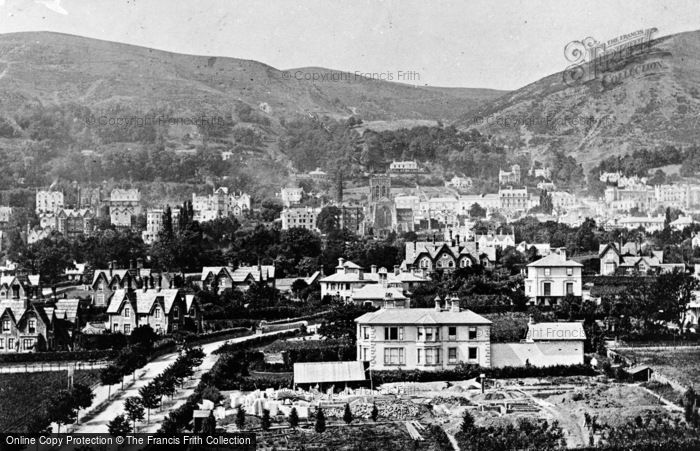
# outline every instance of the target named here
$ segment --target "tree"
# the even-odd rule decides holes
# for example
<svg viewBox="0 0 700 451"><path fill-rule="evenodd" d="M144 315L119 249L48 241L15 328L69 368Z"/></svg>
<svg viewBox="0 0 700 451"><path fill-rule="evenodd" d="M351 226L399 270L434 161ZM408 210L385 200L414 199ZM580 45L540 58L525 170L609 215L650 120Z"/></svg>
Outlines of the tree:
<svg viewBox="0 0 700 451"><path fill-rule="evenodd" d="M350 424L353 420L353 416L350 407L348 403L346 403L345 406L344 414L343 415L343 420L347 423L345 424Z"/></svg>
<svg viewBox="0 0 700 451"><path fill-rule="evenodd" d="M261 420L261 428L266 431L270 429L271 424L270 411L267 409L263 409Z"/></svg>
<svg viewBox="0 0 700 451"><path fill-rule="evenodd" d="M208 417L203 421L202 428L202 434L206 435L210 435L210 436L214 434L216 429L216 420L213 414L213 411L210 411L210 413Z"/></svg>
<svg viewBox="0 0 700 451"><path fill-rule="evenodd" d="M129 343L136 346L142 346L145 348L151 348L154 341L159 337L155 332L150 325L146 324L145 325L141 325L133 329L131 333L128 337Z"/></svg>
<svg viewBox="0 0 700 451"><path fill-rule="evenodd" d="M237 410L236 415L235 423L237 427L239 430L243 430L245 425L246 420L245 415L245 411L242 406L239 406Z"/></svg>
<svg viewBox="0 0 700 451"><path fill-rule="evenodd" d="M124 436L131 432L131 428L129 422L125 417L126 416L119 414L108 423L108 428L109 434L116 437L119 436Z"/></svg>
<svg viewBox="0 0 700 451"><path fill-rule="evenodd" d="M136 422L144 419L144 408L139 397L130 397L125 400L124 406L127 416L133 423L133 429L136 433Z"/></svg>
<svg viewBox="0 0 700 451"><path fill-rule="evenodd" d="M76 421L79 421L79 410L81 409L90 407L95 396L91 389L87 386L83 384L77 383L73 386L72 394L75 406L77 410L76 415Z"/></svg>
<svg viewBox="0 0 700 451"><path fill-rule="evenodd" d="M322 409L319 406L319 408L316 415L315 430L316 432L320 433L324 432L326 428L326 424L325 415Z"/></svg>
<svg viewBox="0 0 700 451"><path fill-rule="evenodd" d="M486 210L477 203L474 203L469 209L469 213L470 217L475 218L485 218L486 216Z"/></svg>
<svg viewBox="0 0 700 451"><path fill-rule="evenodd" d="M77 410L75 406L75 401L72 392L68 390L60 390L52 395L49 399L47 409L47 417L53 422L57 423L59 434L61 424L69 424L75 421L77 417Z"/></svg>
<svg viewBox="0 0 700 451"><path fill-rule="evenodd" d="M122 375L119 367L113 364L112 364L100 370L100 380L102 384L108 386L108 400L111 396L111 386L118 383L123 380L123 375Z"/></svg>
<svg viewBox="0 0 700 451"><path fill-rule="evenodd" d="M139 389L139 392L141 403L147 410L147 424L150 424L150 410L156 408L160 405L161 398L160 397L160 391L157 383L152 382Z"/></svg>
<svg viewBox="0 0 700 451"><path fill-rule="evenodd" d="M297 411L295 407L292 407L292 408L288 417L288 421L290 425L295 430L299 423L299 419Z"/></svg>
<svg viewBox="0 0 700 451"><path fill-rule="evenodd" d="M462 432L466 435L470 434L470 433L473 429L475 424L474 419L470 412L467 409L464 413L463 418L461 425L461 432Z"/></svg>
<svg viewBox="0 0 700 451"><path fill-rule="evenodd" d="M373 405L371 413L371 417L374 422L376 422L379 416L379 412L375 402Z"/></svg>
<svg viewBox="0 0 700 451"><path fill-rule="evenodd" d="M317 217L317 221L316 226L323 234L327 234L340 229L340 225L341 211L338 207L334 206L327 206L322 208Z"/></svg>

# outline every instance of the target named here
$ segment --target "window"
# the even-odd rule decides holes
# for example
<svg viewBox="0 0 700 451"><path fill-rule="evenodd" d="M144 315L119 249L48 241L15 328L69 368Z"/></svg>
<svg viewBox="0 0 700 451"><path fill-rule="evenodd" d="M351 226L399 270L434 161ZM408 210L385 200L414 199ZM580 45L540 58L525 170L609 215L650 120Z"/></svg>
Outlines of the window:
<svg viewBox="0 0 700 451"><path fill-rule="evenodd" d="M178 318L179 320L179 309L176 307L174 307L173 310L173 319L177 320Z"/></svg>
<svg viewBox="0 0 700 451"><path fill-rule="evenodd" d="M428 365L439 365L440 363L440 351L442 351L438 348L428 348L430 349L425 349L425 364Z"/></svg>
<svg viewBox="0 0 700 451"><path fill-rule="evenodd" d="M404 355L404 348L384 348L384 365L401 365L405 364Z"/></svg>
<svg viewBox="0 0 700 451"><path fill-rule="evenodd" d="M34 346L34 340L30 338L24 338L22 342L22 346L23 350L29 351L30 349L31 351Z"/></svg>
<svg viewBox="0 0 700 451"><path fill-rule="evenodd" d="M551 296L551 283L547 282L546 281L543 285L543 295L546 296Z"/></svg>
<svg viewBox="0 0 700 451"><path fill-rule="evenodd" d="M566 270L566 275L569 276L573 276L573 268L571 267L567 267Z"/></svg>
<svg viewBox="0 0 700 451"><path fill-rule="evenodd" d="M124 334L130 334L130 327L132 327L128 324L125 324L124 327Z"/></svg>
<svg viewBox="0 0 700 451"><path fill-rule="evenodd" d="M362 337L364 340L368 340L369 338L369 327L365 327L367 326L363 327L362 328Z"/></svg>
<svg viewBox="0 0 700 451"><path fill-rule="evenodd" d="M417 364L421 364L423 360L423 349L417 349Z"/></svg>
<svg viewBox="0 0 700 451"><path fill-rule="evenodd" d="M130 316L130 309L127 307L125 307L124 310L124 316L125 318L129 318Z"/></svg>
<svg viewBox="0 0 700 451"><path fill-rule="evenodd" d="M119 324L113 324L113 331L114 333L118 333L119 331Z"/></svg>
<svg viewBox="0 0 700 451"><path fill-rule="evenodd" d="M457 348L453 347L454 348L448 348L448 363L451 364L456 364L457 362Z"/></svg>
<svg viewBox="0 0 700 451"><path fill-rule="evenodd" d="M570 282L568 283L566 283L566 294L569 295L573 295L574 293L574 284Z"/></svg>
<svg viewBox="0 0 700 451"><path fill-rule="evenodd" d="M15 339L13 338L8 338L8 345L7 349L10 350L14 350L15 348Z"/></svg>
<svg viewBox="0 0 700 451"><path fill-rule="evenodd" d="M161 315L161 311L159 307L156 307L154 312L154 316L156 319L160 319Z"/></svg>
<svg viewBox="0 0 700 451"><path fill-rule="evenodd" d="M34 318L28 320L28 333L34 334L35 332L36 334L36 319L32 319Z"/></svg>
<svg viewBox="0 0 700 451"><path fill-rule="evenodd" d="M457 331L457 327L455 326L449 326L448 329L448 340L452 341L456 340Z"/></svg>
<svg viewBox="0 0 700 451"><path fill-rule="evenodd" d="M396 340L403 340L403 327L385 327L384 330L384 335L385 341Z"/></svg>
<svg viewBox="0 0 700 451"><path fill-rule="evenodd" d="M0 349L4 349L4 344L5 340L4 338L0 338Z"/></svg>
<svg viewBox="0 0 700 451"><path fill-rule="evenodd" d="M363 347L362 350L362 360L365 361L369 361L369 348L365 347Z"/></svg>
<svg viewBox="0 0 700 451"><path fill-rule="evenodd" d="M475 327L470 327L469 329L469 333L468 338L471 340L475 340L477 337L477 328Z"/></svg>
<svg viewBox="0 0 700 451"><path fill-rule="evenodd" d="M5 332L10 332L10 320L8 319L6 319L2 321L2 331Z"/></svg>
<svg viewBox="0 0 700 451"><path fill-rule="evenodd" d="M468 350L468 359L471 360L476 360L478 357L478 348L474 347L469 347Z"/></svg>
<svg viewBox="0 0 700 451"><path fill-rule="evenodd" d="M551 274L551 268L544 268L544 275L546 276L550 276Z"/></svg>

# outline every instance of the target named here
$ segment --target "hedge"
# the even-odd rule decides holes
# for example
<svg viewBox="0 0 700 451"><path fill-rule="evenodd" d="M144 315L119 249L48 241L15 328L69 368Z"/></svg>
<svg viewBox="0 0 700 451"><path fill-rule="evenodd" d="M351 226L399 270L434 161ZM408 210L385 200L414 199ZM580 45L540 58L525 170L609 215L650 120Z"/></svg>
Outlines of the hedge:
<svg viewBox="0 0 700 451"><path fill-rule="evenodd" d="M374 386L387 383L398 382L421 382L454 381L478 378L481 374L485 374L487 378L498 379L534 377L592 376L597 374L593 368L585 364L573 365L559 365L544 367L527 366L523 367L483 368L478 366L462 364L453 369L434 371L408 370L373 370L371 374Z"/></svg>
<svg viewBox="0 0 700 451"><path fill-rule="evenodd" d="M115 358L120 352L116 350L95 350L93 351L78 351L56 352L23 353L11 354L0 354L0 363L21 363L44 362L69 361L86 361L109 360Z"/></svg>

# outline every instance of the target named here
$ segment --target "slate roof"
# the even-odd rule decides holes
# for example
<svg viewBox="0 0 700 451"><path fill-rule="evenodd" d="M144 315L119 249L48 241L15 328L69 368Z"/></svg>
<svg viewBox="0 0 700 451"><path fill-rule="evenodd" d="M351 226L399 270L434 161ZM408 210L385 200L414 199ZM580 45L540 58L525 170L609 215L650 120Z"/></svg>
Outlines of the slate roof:
<svg viewBox="0 0 700 451"><path fill-rule="evenodd" d="M137 314L149 314L158 299L162 297L165 313L168 315L180 290L178 289L164 289L158 290L154 289L150 289L146 291L140 290L133 290L134 302L128 300L127 290L121 289L115 291L111 299L106 312L109 314L114 314L118 313L122 304L125 299L131 304Z"/></svg>
<svg viewBox="0 0 700 451"><path fill-rule="evenodd" d="M369 284L352 292L351 298L357 300L367 300L371 299L382 300L386 299L397 300L403 300L407 299L400 290L393 288L386 288L378 284ZM389 294L390 298L387 298L387 294Z"/></svg>
<svg viewBox="0 0 700 451"><path fill-rule="evenodd" d="M577 262L570 260L566 260L559 254L554 253L550 255L531 263L526 266L531 267L582 267L583 265Z"/></svg>
<svg viewBox="0 0 700 451"><path fill-rule="evenodd" d="M492 324L491 321L477 314L470 310L463 310L459 312L446 311L438 311L433 308L410 308L408 309L381 309L375 312L369 312L355 319L355 322L362 324L417 324L429 322L437 324L481 324L485 325Z"/></svg>

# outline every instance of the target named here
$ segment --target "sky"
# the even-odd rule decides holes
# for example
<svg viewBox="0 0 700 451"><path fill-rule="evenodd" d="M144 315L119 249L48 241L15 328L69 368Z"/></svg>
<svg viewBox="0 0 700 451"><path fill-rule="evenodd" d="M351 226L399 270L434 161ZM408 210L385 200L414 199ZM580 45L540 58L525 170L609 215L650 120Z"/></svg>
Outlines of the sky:
<svg viewBox="0 0 700 451"><path fill-rule="evenodd" d="M400 72L413 72L411 83L439 86L508 89L516 89L567 67L562 49L569 42L590 36L602 42L641 29L657 27L656 37L700 29L700 0L659 1L655 0L484 0L424 1L402 0L355 0L347 2L307 0L266 0L262 1L212 0L0 0L0 33L28 31L53 31L189 54L232 57L259 61L280 69L314 66L351 72L374 73L391 73L396 81Z"/></svg>

